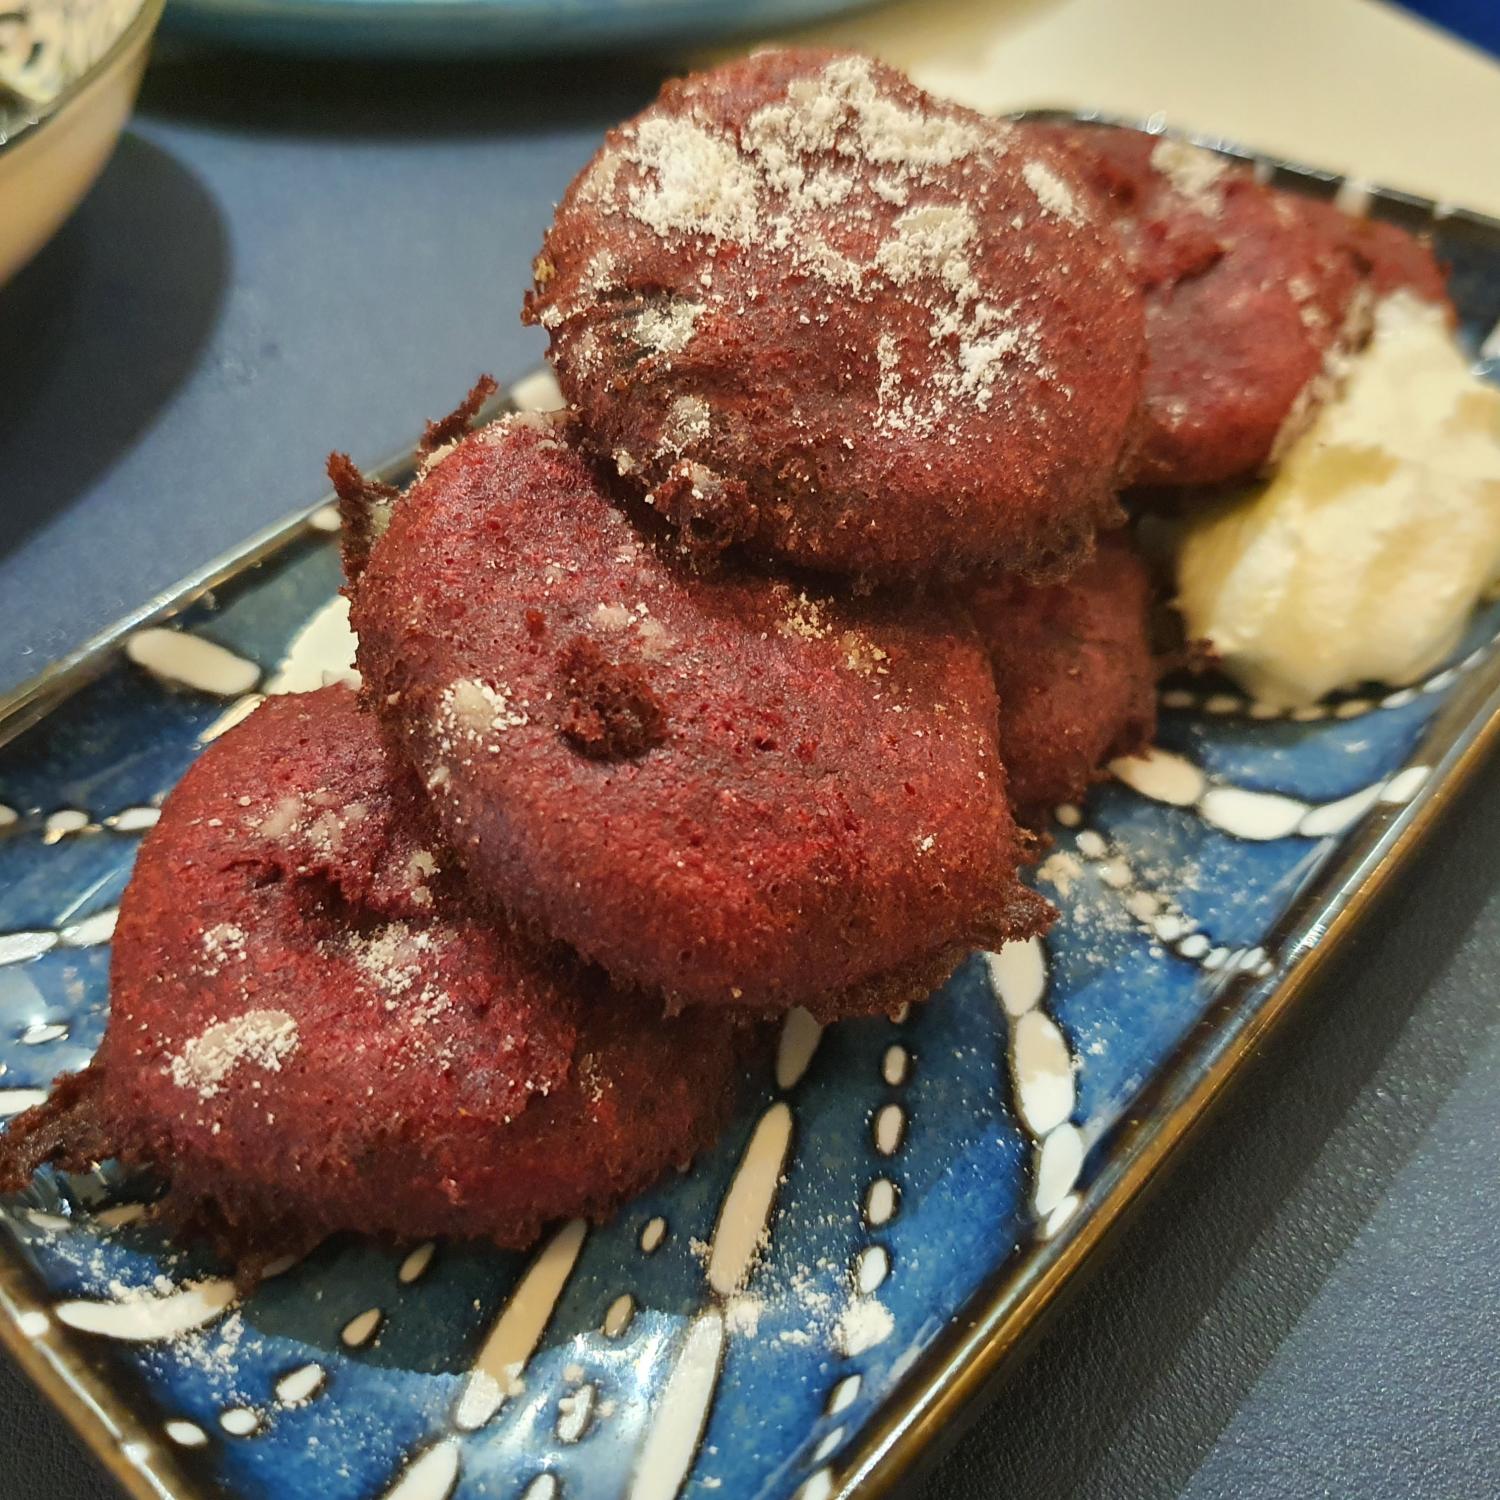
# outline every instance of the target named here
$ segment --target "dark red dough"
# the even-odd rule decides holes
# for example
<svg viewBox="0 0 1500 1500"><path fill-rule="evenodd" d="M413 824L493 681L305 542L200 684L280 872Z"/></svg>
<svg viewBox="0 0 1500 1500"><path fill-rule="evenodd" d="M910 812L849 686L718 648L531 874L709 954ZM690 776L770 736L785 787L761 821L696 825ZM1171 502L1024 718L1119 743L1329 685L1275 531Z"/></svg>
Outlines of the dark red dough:
<svg viewBox="0 0 1500 1500"><path fill-rule="evenodd" d="M1154 736L1156 671L1150 640L1151 591L1146 568L1122 536L1103 541L1090 562L1061 584L1035 585L1011 579L976 590L970 609L989 648L999 701L1001 751L1007 765L1013 802L1026 821L1035 824L1055 805L1080 797L1109 758L1138 751Z"/></svg>
<svg viewBox="0 0 1500 1500"><path fill-rule="evenodd" d="M1018 849L995 747L993 687L978 639L935 606L835 603L756 576L697 576L675 553L668 559L602 495L595 472L571 445L566 418L508 418L459 444L400 501L356 588L352 613L366 689L428 787L438 819L474 878L508 910L605 967L616 981L665 995L668 1005L736 1005L772 1013L800 1003L823 1015L885 1009L926 994L970 947L1034 931L1046 908L1014 880Z"/></svg>
<svg viewBox="0 0 1500 1500"><path fill-rule="evenodd" d="M390 508L401 492L396 487L362 473L347 453L330 452L325 467L336 496L341 530L342 559L346 578L355 581L363 568L371 548L388 521ZM441 418L427 421L413 457L420 462L428 462L436 451L447 447L469 430L484 404L499 388L493 376L482 374L454 410Z"/></svg>
<svg viewBox="0 0 1500 1500"><path fill-rule="evenodd" d="M1208 486L1253 474L1275 459L1334 387L1331 361L1362 343L1369 330L1374 298L1401 287L1445 303L1444 276L1427 246L1396 226L1351 218L1331 205L1258 185L1248 171L1180 142L1121 128L1033 126L1062 146L1110 207L1124 248L1146 298L1147 365L1144 406L1125 482L1145 486Z"/></svg>
<svg viewBox="0 0 1500 1500"><path fill-rule="evenodd" d="M1322 205L1330 234L1340 238L1361 265L1368 285L1377 297L1405 289L1426 300L1443 305L1453 314L1444 267L1436 258L1430 242L1389 221L1352 217L1329 205Z"/></svg>
<svg viewBox="0 0 1500 1500"><path fill-rule="evenodd" d="M850 53L778 50L668 84L651 108L615 130L563 199L537 262L524 316L551 330L551 357L564 393L580 410L588 443L703 545L740 540L760 557L883 579L990 568L1052 569L1083 554L1097 526L1117 521L1114 474L1139 387L1144 345L1140 302L1090 198L1061 154L1040 138L925 95L897 72Z"/></svg>
<svg viewBox="0 0 1500 1500"><path fill-rule="evenodd" d="M463 893L446 854L421 837L415 792L389 764L377 726L346 688L329 689L270 701L205 752L173 793L141 849L113 941L111 1016L102 1048L82 1080L64 1081L51 1102L13 1122L5 1139L4 1173L13 1183L44 1157L113 1154L169 1172L168 1214L212 1233L235 1254L302 1246L344 1229L409 1237L473 1235L520 1248L559 1216L602 1215L671 1166L686 1163L726 1119L739 1072L737 1027L708 1013L671 1021L529 951ZM211 1027L246 1027L246 1014L262 1019L248 1054L214 1078Z"/></svg>

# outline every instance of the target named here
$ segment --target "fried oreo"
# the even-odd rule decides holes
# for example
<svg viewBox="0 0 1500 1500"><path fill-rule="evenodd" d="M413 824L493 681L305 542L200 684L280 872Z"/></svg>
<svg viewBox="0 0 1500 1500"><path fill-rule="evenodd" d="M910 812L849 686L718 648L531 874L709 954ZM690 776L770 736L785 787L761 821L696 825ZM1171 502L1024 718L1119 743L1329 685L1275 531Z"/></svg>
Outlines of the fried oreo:
<svg viewBox="0 0 1500 1500"><path fill-rule="evenodd" d="M1065 156L1038 136L929 97L896 72L853 53L771 51L669 84L653 106L615 130L563 199L537 262L524 316L550 330L552 362L587 443L702 549L739 543L759 558L880 580L992 569L1059 570L1084 554L1096 527L1116 519L1115 469L1141 384L1143 313L1116 246Z"/></svg>
<svg viewBox="0 0 1500 1500"><path fill-rule="evenodd" d="M800 1004L823 1016L888 1009L927 994L969 948L1039 930L1047 909L1015 881L1018 850L995 741L993 688L983 650L970 630L937 606L838 601L784 582L730 572L704 578L611 505L564 416L507 418L457 444L400 500L355 589L352 616L366 690L425 786L438 821L476 883L517 917L603 966L616 982L663 996L669 1008L701 1004L774 1012Z"/></svg>
<svg viewBox="0 0 1500 1500"><path fill-rule="evenodd" d="M1146 302L1147 367L1141 421L1122 478L1133 486L1198 487L1244 478L1268 467L1337 387L1340 363L1368 337L1374 298L1401 287L1444 302L1443 275L1427 246L1396 226L1353 218L1330 204L1269 188L1224 158L1177 140L1119 128L1032 126L1062 147L1106 204Z"/></svg>
<svg viewBox="0 0 1500 1500"><path fill-rule="evenodd" d="M970 600L972 613L989 650L999 701L1001 751L1007 766L1011 796L1020 816L1032 826L1041 822L1053 806L1082 796L1108 759L1145 748L1154 736L1156 669L1150 638L1151 591L1146 569L1125 537L1117 534L1102 542L1091 561L1062 583L1038 586L1011 579L977 589Z"/></svg>
<svg viewBox="0 0 1500 1500"><path fill-rule="evenodd" d="M101 1050L85 1073L60 1080L50 1101L12 1122L3 1142L3 1177L16 1187L47 1157L78 1167L107 1156L160 1167L170 1178L163 1211L243 1261L307 1246L343 1228L409 1239L452 1233L521 1248L556 1217L603 1214L708 1143L728 1116L741 1070L742 1027L708 1011L673 1020L520 943L497 916L471 899L427 827L420 796L384 750L378 728L347 689L273 699L206 751L171 795L142 846L113 941L111 1017Z"/></svg>

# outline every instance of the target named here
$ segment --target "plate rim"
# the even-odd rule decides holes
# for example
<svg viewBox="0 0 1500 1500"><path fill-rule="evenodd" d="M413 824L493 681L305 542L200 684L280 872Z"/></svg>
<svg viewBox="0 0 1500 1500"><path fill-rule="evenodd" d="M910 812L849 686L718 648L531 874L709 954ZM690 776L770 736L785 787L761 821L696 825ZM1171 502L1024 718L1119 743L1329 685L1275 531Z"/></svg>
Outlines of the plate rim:
<svg viewBox="0 0 1500 1500"><path fill-rule="evenodd" d="M1228 978L1210 1009L1147 1084L1142 1122L1124 1132L1063 1231L1021 1246L996 1267L855 1435L844 1460L828 1467L827 1500L883 1500L932 1449L944 1430L1045 1327L1063 1293L1099 1266L1101 1252L1226 1096L1252 1053L1284 1022L1473 778L1500 738L1500 650L1496 650L1435 715L1401 769L1429 768L1420 790L1383 819L1368 814L1265 935L1285 957L1275 974L1261 981L1242 973ZM22 1260L0 1248L0 1345L132 1500L206 1500L210 1492L141 1416L131 1392L105 1376L87 1348L71 1335L42 1342L22 1331L21 1315L49 1309ZM225 550L0 697L0 747L25 732L100 674L133 632L170 620L215 588L311 536L327 536L314 518L337 501L330 492ZM1283 171L1332 193L1347 183L1437 222L1462 219L1500 238L1500 219L1251 149L1212 134L1169 130L1157 116L1141 123L1091 110L1028 109L1005 116L1130 127L1181 139L1269 171ZM375 477L397 484L414 471L414 441L368 471ZM514 381L480 410L479 421L516 409Z"/></svg>

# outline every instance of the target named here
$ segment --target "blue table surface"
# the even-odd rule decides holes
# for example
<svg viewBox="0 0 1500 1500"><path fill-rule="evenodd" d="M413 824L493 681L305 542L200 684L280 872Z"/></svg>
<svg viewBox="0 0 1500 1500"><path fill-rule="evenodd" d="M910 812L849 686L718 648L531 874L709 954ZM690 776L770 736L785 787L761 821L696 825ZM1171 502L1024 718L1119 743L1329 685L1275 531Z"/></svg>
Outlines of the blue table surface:
<svg viewBox="0 0 1500 1500"><path fill-rule="evenodd" d="M660 65L573 62L387 71L272 61L213 62L165 50L150 69L140 111L99 185L56 240L0 296L1 691L254 529L322 493L321 461L332 445L377 459L451 405L481 369L512 379L539 363L541 343L518 323L519 298L553 201L608 126L654 92ZM1500 1272L1494 1250L1500 1213L1500 1045L1492 999L1500 947L1500 766L1488 771L1423 853L1419 864L1109 1255L1104 1265L916 1491L929 1500L1010 1496L1479 1497L1500 1496ZM60 1422L0 1360L0 1491L44 1499L114 1493Z"/></svg>
<svg viewBox="0 0 1500 1500"><path fill-rule="evenodd" d="M1500 6L1493 0L1406 0L1402 7L1447 30L1474 45L1500 56Z"/></svg>

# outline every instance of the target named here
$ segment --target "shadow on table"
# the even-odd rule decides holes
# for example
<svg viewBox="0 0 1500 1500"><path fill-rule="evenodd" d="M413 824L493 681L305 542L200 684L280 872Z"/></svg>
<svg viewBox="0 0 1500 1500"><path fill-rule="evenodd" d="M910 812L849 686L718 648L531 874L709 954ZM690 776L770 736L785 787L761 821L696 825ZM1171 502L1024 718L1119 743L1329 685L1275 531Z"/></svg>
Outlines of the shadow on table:
<svg viewBox="0 0 1500 1500"><path fill-rule="evenodd" d="M130 448L190 372L214 325L228 279L228 244L217 208L204 186L171 155L127 132L100 180L61 231L0 293L0 366L3 382L0 459L4 498L0 551L12 547L67 506Z"/></svg>
<svg viewBox="0 0 1500 1500"><path fill-rule="evenodd" d="M1255 1058L1225 1106L1189 1144L1174 1174L1107 1248L1097 1276L1063 1308L1033 1351L994 1389L973 1419L950 1433L916 1500L987 1500L1006 1494L1167 1500L1180 1494L1413 1155L1495 1020L1489 987L1446 973L1490 893L1473 875L1500 837L1500 762L1493 762L1464 795L1462 816L1450 819L1392 893L1388 893L1283 1030Z"/></svg>
<svg viewBox="0 0 1500 1500"><path fill-rule="evenodd" d="M664 60L643 56L409 61L309 58L253 53L221 53L180 44L163 46L148 69L138 109L147 116L234 128L238 131L378 140L418 140L492 134L524 135L595 122L602 128L638 111L652 98L670 68Z"/></svg>

